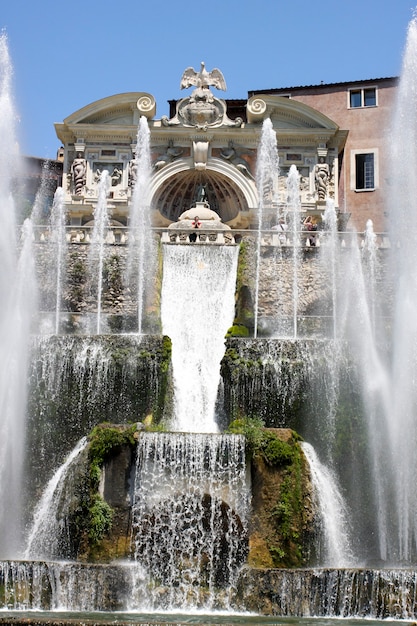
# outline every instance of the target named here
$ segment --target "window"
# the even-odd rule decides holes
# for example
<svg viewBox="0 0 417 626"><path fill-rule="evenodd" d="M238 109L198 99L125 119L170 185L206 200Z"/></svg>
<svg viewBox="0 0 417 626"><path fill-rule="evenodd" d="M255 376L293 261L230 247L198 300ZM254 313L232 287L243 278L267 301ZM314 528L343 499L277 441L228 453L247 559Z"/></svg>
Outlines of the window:
<svg viewBox="0 0 417 626"><path fill-rule="evenodd" d="M349 90L349 107L351 108L372 107L377 105L376 92L376 88L364 88L362 89L355 89Z"/></svg>
<svg viewBox="0 0 417 626"><path fill-rule="evenodd" d="M375 189L375 176L374 157L374 153L367 153L363 154L355 154L355 189L358 190Z"/></svg>

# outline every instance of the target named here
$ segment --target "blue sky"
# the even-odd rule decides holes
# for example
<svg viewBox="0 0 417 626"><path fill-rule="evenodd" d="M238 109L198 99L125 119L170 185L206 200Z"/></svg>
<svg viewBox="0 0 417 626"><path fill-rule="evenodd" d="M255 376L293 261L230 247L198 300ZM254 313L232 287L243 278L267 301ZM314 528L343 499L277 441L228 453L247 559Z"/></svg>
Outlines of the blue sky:
<svg viewBox="0 0 417 626"><path fill-rule="evenodd" d="M79 0L68 2L5 0L0 10L0 26L7 34L14 71L14 99L19 120L18 132L22 154L54 158L59 145L53 125L91 102L117 93L139 91L152 93L157 101L157 119L168 112L167 100L187 96L190 90L180 92L179 83L184 69L190 65L197 69L203 59L209 70L216 67L223 71L228 91L215 94L227 98L246 98L248 90L388 77L400 75L408 24L412 17L416 0L323 0L316 2L301 0L243 0L239 2L228 0L182 0L178 2L129 0L89 3Z"/></svg>

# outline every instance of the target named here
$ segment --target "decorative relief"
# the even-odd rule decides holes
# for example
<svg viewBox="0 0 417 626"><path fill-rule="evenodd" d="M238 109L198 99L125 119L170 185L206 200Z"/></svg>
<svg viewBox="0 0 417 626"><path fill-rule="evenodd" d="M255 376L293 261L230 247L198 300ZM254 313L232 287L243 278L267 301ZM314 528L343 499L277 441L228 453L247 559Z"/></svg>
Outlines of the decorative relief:
<svg viewBox="0 0 417 626"><path fill-rule="evenodd" d="M166 116L161 118L162 125L169 126L181 125L205 130L211 127L225 126L236 126L240 127L244 122L240 117L233 120L229 119L227 115L227 108L226 103L222 100L215 98L209 87L213 86L218 89L222 90L226 90L226 84L223 76L219 69L215 69L209 72L205 69L205 65L202 61L200 71L196 72L193 68L189 67L184 71L180 85L181 89L187 88L193 85L196 87L189 98L184 98L177 103L176 115L171 120Z"/></svg>
<svg viewBox="0 0 417 626"><path fill-rule="evenodd" d="M221 149L220 154L221 158L231 163L240 171L246 176L253 179L253 176L250 169L250 165L248 161L242 156L243 150L237 148L233 141L229 141L227 148Z"/></svg>
<svg viewBox="0 0 417 626"><path fill-rule="evenodd" d="M156 103L154 98L149 94L145 94L140 97L137 102L137 107L140 114L144 116L148 119L151 119L155 115L156 111Z"/></svg>
<svg viewBox="0 0 417 626"><path fill-rule="evenodd" d="M156 157L153 167L158 170L163 168L165 166L181 156L184 152L183 148L175 147L172 140L170 140L166 148L164 153Z"/></svg>

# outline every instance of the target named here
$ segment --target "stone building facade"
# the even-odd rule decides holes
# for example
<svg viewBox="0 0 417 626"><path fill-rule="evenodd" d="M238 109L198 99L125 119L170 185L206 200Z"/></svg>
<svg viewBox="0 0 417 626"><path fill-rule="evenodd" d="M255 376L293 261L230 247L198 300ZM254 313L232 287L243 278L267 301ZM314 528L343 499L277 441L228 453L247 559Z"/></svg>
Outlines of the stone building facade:
<svg viewBox="0 0 417 626"><path fill-rule="evenodd" d="M81 227L91 222L97 200L100 174L106 168L111 176L110 207L114 221L120 225L128 225L134 179L139 119L145 117L149 126L152 168L150 198L153 226L166 228L197 201L198 190L204 187L208 203L224 223L235 229L253 229L258 227L258 208L261 200L266 208L263 227L269 229L286 210L287 200L286 178L291 165L296 166L300 177L300 196L302 212L320 221L328 197L334 201L336 210L340 212L340 161L349 132L322 112L300 101L274 94L257 94L244 101L227 101L214 96L210 88L225 90L225 81L218 69L207 72L203 64L198 72L189 67L184 73L181 85L184 89L194 88L189 96L172 102L170 116L155 120L156 104L152 94L137 92L115 95L90 104L56 124L56 131L64 149L64 165L63 182L66 206L71 225ZM276 178L264 197L259 197L256 172L263 125L268 118L276 134L280 160Z"/></svg>
<svg viewBox="0 0 417 626"><path fill-rule="evenodd" d="M390 168L389 143L390 131L397 96L398 78L390 77L350 82L280 88L249 92L250 97L262 97L262 94L285 97L312 107L327 116L342 128L349 130L343 152L339 157L339 211L350 215L350 223L359 231L363 231L369 218L373 221L375 231L380 232L386 230L389 213L386 201L393 174Z"/></svg>

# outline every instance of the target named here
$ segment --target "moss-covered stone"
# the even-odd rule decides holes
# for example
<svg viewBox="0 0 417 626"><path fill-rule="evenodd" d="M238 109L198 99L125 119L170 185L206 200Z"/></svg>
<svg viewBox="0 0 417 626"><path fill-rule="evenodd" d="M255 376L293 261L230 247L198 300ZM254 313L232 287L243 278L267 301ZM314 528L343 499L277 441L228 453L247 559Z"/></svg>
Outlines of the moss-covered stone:
<svg viewBox="0 0 417 626"><path fill-rule="evenodd" d="M272 567L300 567L307 564L310 553L310 545L314 530L314 513L308 469L299 443L300 439L297 433L289 429L260 429L253 422L246 425L246 431L249 436L249 447L251 454L252 482L252 505L253 511L251 523L250 548L248 562L250 566L259 568ZM231 428L236 432L240 424L236 423Z"/></svg>

